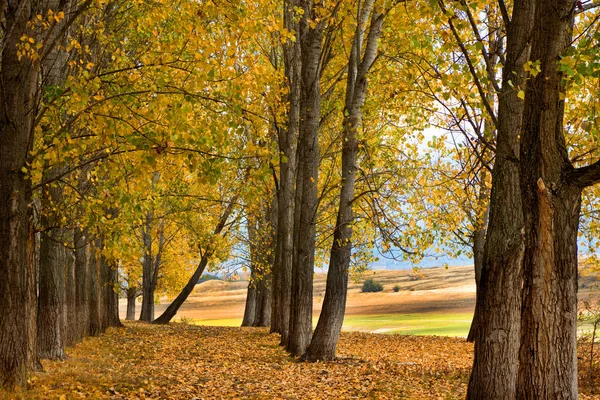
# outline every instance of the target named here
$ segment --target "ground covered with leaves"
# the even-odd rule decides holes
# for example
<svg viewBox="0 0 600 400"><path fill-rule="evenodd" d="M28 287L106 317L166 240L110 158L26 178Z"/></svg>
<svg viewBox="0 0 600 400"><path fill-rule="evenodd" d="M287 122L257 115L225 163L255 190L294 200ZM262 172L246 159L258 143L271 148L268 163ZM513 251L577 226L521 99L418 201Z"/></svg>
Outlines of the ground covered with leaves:
<svg viewBox="0 0 600 400"><path fill-rule="evenodd" d="M452 338L354 333L343 333L339 345L339 361L324 363L299 363L278 346L278 335L268 335L268 329L211 327L177 324L158 326L140 323L127 323L125 328L111 330L100 338L89 338L69 351L69 359L61 362L44 362L45 372L36 374L30 379L30 388L7 397L29 399L217 399L225 398L250 399L338 399L365 398L388 399L445 399L464 398L472 360L472 346L459 338Z"/></svg>

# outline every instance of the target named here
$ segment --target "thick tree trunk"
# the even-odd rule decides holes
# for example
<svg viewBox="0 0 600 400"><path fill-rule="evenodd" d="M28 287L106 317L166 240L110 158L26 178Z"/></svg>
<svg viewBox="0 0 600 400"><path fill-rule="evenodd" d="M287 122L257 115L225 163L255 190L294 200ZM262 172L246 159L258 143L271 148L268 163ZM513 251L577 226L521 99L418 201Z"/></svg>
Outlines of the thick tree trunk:
<svg viewBox="0 0 600 400"><path fill-rule="evenodd" d="M307 361L325 360L333 360L344 317L347 293L348 276L352 247L352 229L353 215L352 204L354 197L357 163L358 143L357 134L362 118L361 109L365 102L367 86L367 74L377 55L377 44L383 24L383 15L377 11L373 11L369 32L363 58L361 55L364 32L374 1L363 3L363 8L354 39L349 63L345 113L346 116L343 121L341 174L342 184L336 224L330 256L325 295L319 320L309 348L302 358Z"/></svg>
<svg viewBox="0 0 600 400"><path fill-rule="evenodd" d="M573 29L575 4L569 0L537 1L532 42L531 59L540 61L541 72L528 80L526 91L523 129L521 135L521 188L525 225L525 246L521 341L517 395L521 399L578 399L576 342L577 338L577 237L582 188L569 178L574 169L569 160L563 128L564 102L560 97L565 90L558 64L562 54L570 45Z"/></svg>
<svg viewBox="0 0 600 400"><path fill-rule="evenodd" d="M28 291L32 288L27 282L31 282L31 269L27 267L27 241L29 226L30 185L24 171L33 137L34 97L37 81L37 66L32 64L27 57L20 58L17 54L17 46L27 29L27 21L33 16L33 1L7 2L0 11L2 15L3 33L0 66L0 145L0 277L0 358L0 387L12 388L16 385L23 386L26 382L29 347L30 315L33 305L27 303L33 298Z"/></svg>
<svg viewBox="0 0 600 400"><path fill-rule="evenodd" d="M247 295L246 299L244 315L242 323L242 326L246 326L248 327L254 325L256 309L256 298L257 293L256 289L255 284L252 279L250 279L247 291Z"/></svg>
<svg viewBox="0 0 600 400"><path fill-rule="evenodd" d="M301 201L296 203L300 210L297 245L297 259L294 265L292 280L292 296L289 334L286 347L291 354L299 356L303 354L308 347L312 332L313 283L316 223L316 215L318 199L318 172L320 160L320 152L318 138L321 99L320 90L320 67L323 24L319 22L313 29L308 21L316 16L312 1L303 3L304 13L300 22L300 36L302 68L300 127L301 147L300 168L302 172L298 175L301 182Z"/></svg>
<svg viewBox="0 0 600 400"><path fill-rule="evenodd" d="M273 266L272 291L273 295L272 310L271 332L276 332L281 334L283 344L287 342L289 327L291 296L291 282L293 259L293 245L295 197L296 160L297 141L299 130L300 74L300 45L299 34L295 18L296 12L294 8L297 4L296 0L284 1L284 23L289 32L296 32L296 41L288 41L284 46L285 72L289 88L289 105L287 126L277 130L280 158L280 176L278 196L277 231L275 262Z"/></svg>
<svg viewBox="0 0 600 400"><path fill-rule="evenodd" d="M101 329L104 333L108 327L121 327L123 326L119 319L118 304L118 294L117 290L118 286L118 272L116 266L110 264L103 255L100 258L100 274L102 282L101 292L101 303L100 307L101 313Z"/></svg>
<svg viewBox="0 0 600 400"><path fill-rule="evenodd" d="M272 294L270 284L271 280L270 277L270 273L261 279L260 286L261 288L260 305L257 309L253 326L262 327L266 327L270 325L271 317L271 308Z"/></svg>
<svg viewBox="0 0 600 400"><path fill-rule="evenodd" d="M54 360L65 359L66 321L66 306L65 302L66 288L65 284L66 272L66 250L62 244L64 233L61 228L56 228L42 233L40 244L39 277L39 294L38 301L37 332L38 353L39 357ZM43 189L46 193L42 199L42 210L49 209L53 201L59 201L57 194L61 189L54 187ZM51 227L53 224L47 216L42 215L41 222L42 226Z"/></svg>
<svg viewBox="0 0 600 400"><path fill-rule="evenodd" d="M136 308L137 288L133 287L129 287L126 292L127 296L126 320L135 320Z"/></svg>
<svg viewBox="0 0 600 400"><path fill-rule="evenodd" d="M480 285L477 292L476 319L478 320L474 359L467 395L467 399L514 399L516 395L516 386L520 332L521 276L524 247L522 232L523 224L519 180L519 135L523 112L523 103L517 96L518 87L522 84L524 75L524 64L529 58L529 40L533 24L534 8L532 2L525 0L516 0L513 7L513 16L508 28L506 60L503 70L502 92L499 97L496 156L492 174L492 186L490 200L490 219L486 237Z"/></svg>
<svg viewBox="0 0 600 400"><path fill-rule="evenodd" d="M192 276L180 293L167 308L162 315L155 319L152 323L159 324L168 324L176 314L178 310L193 290L204 270L214 251L209 247L202 255L201 259L197 268ZM238 196L235 196L229 203L215 228L213 235L220 235L224 228L230 215L233 213Z"/></svg>
<svg viewBox="0 0 600 400"><path fill-rule="evenodd" d="M253 326L255 320L256 308L257 293L256 284L256 278L255 267L251 265L251 275L248 284L247 295L246 299L244 315L242 323L242 326Z"/></svg>

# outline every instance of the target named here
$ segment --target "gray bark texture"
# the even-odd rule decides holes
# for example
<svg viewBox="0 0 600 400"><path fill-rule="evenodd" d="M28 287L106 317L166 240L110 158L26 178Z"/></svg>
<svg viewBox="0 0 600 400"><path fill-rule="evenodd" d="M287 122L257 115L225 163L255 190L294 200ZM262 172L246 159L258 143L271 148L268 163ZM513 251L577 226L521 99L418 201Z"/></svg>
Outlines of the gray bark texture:
<svg viewBox="0 0 600 400"><path fill-rule="evenodd" d="M308 347L312 332L312 305L316 223L320 153L318 137L321 104L320 83L320 67L323 31L323 22L317 23L313 29L308 21L315 19L315 5L310 1L302 1L304 12L299 24L302 69L301 70L300 126L300 145L299 169L297 177L297 186L300 196L296 196L296 207L299 207L299 217L296 232L297 236L296 259L293 265L292 282L292 293L289 332L286 348L292 355L301 356Z"/></svg>
<svg viewBox="0 0 600 400"><path fill-rule="evenodd" d="M294 248L293 243L295 199L295 184L297 164L297 146L299 131L300 74L301 70L299 29L296 21L294 8L297 4L297 0L284 1L284 26L291 32L296 32L296 41L288 41L284 46L284 67L289 90L288 100L289 104L288 119L285 127L279 127L277 131L280 159L279 165L280 173L278 196L278 214L276 252L271 285L273 293L272 308L271 332L281 333L281 341L284 346L288 338L291 297L291 282Z"/></svg>
<svg viewBox="0 0 600 400"><path fill-rule="evenodd" d="M353 215L352 204L354 196L357 162L358 145L357 132L362 119L362 107L365 101L367 89L367 74L377 55L377 44L381 33L384 16L378 9L372 12L369 31L366 41L364 53L361 58L364 32L375 1L366 1L363 5L363 12L358 22L348 67L345 114L342 130L342 159L341 172L342 184L337 217L330 257L324 301L320 317L309 347L302 359L308 361L333 360L344 317L347 293L348 275L352 246L352 229Z"/></svg>
<svg viewBox="0 0 600 400"><path fill-rule="evenodd" d="M515 0L512 19L508 27L506 58L502 79L502 92L499 96L496 156L492 174L492 185L489 210L490 214L483 257L483 263L475 313L478 322L475 344L474 362L467 392L467 399L515 399L516 386L519 340L520 336L521 274L524 247L522 230L523 226L519 179L519 136L523 111L523 101L517 97L517 89L524 79L524 64L529 58L529 40L533 24L534 6L529 0Z"/></svg>

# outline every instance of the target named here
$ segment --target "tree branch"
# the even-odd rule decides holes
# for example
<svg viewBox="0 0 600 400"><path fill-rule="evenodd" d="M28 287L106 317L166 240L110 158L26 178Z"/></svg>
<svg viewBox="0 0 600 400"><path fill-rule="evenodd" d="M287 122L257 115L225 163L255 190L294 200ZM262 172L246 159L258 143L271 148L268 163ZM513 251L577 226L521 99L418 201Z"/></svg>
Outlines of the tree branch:
<svg viewBox="0 0 600 400"><path fill-rule="evenodd" d="M600 183L600 159L594 163L587 166L574 169L569 175L569 181L574 184L582 188L588 187Z"/></svg>

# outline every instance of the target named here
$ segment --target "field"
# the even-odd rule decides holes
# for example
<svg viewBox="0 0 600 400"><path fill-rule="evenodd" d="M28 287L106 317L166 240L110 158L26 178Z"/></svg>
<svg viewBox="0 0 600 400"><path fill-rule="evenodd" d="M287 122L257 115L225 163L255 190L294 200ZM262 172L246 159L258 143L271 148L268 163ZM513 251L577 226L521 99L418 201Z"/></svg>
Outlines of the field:
<svg viewBox="0 0 600 400"><path fill-rule="evenodd" d="M366 273L359 282L350 282L346 313L343 330L376 333L390 333L451 336L466 336L471 322L475 303L474 269L470 266L460 267L423 269L416 274L412 271L393 271L379 270ZM212 280L197 285L195 291L181 308L177 316L195 324L210 326L239 326L242 322L247 285L247 281L242 280L231 282ZM315 274L314 307L315 325L319 314L325 288L325 274ZM361 293L362 281L370 277L383 284L384 291L376 293ZM155 307L157 316L165 309L169 300L165 298ZM125 302L121 302L122 319L125 315ZM398 293L393 291L394 285L399 287Z"/></svg>

